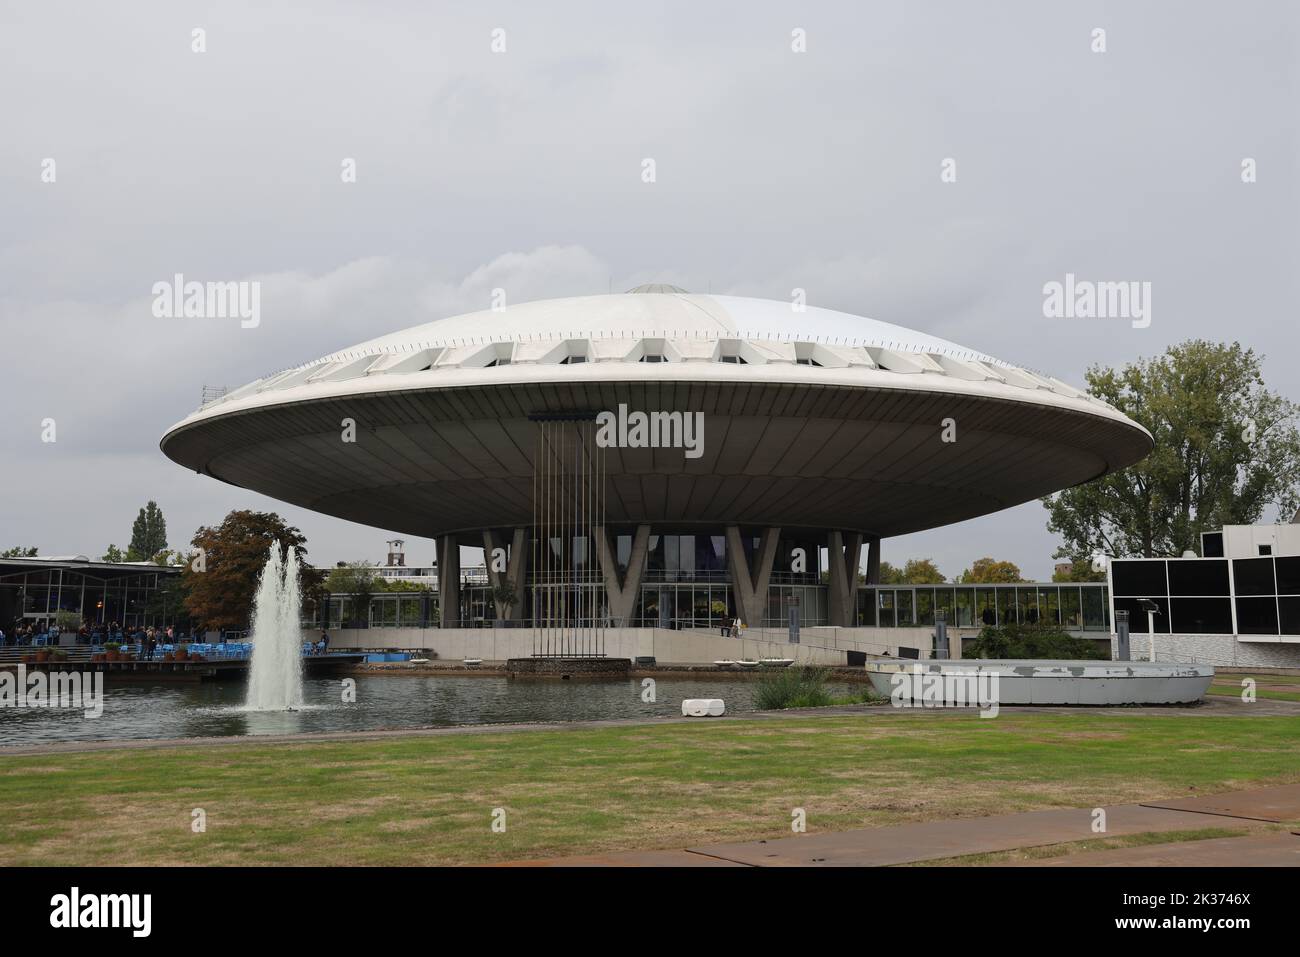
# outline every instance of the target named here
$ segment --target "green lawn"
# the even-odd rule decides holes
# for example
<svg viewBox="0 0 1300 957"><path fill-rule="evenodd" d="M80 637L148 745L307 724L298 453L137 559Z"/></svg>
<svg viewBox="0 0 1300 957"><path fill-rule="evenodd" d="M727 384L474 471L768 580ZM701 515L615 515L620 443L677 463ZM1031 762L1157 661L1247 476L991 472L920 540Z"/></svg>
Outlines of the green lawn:
<svg viewBox="0 0 1300 957"><path fill-rule="evenodd" d="M1118 712L1044 714L1006 712L991 721L968 713L898 715L874 709L850 716L803 717L275 745L248 744L0 758L0 864L400 864L481 862L788 835L792 808L805 807L809 832L1061 806L1086 807L1300 780L1300 717L1219 717L1182 712L1151 716ZM196 834L189 828L194 807L206 810L207 831ZM506 833L491 832L495 807L506 808Z"/></svg>
<svg viewBox="0 0 1300 957"><path fill-rule="evenodd" d="M1242 680L1248 678L1254 680L1256 685L1256 699L1264 700L1300 701L1300 676L1241 672L1217 672L1208 693L1213 694L1240 697L1243 691Z"/></svg>

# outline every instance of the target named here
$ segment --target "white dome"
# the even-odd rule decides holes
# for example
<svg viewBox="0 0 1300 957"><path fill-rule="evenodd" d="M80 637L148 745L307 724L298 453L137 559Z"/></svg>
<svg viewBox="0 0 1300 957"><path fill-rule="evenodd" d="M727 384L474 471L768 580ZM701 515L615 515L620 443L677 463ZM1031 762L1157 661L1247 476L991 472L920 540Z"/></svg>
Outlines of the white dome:
<svg viewBox="0 0 1300 957"><path fill-rule="evenodd" d="M907 352L930 352L1002 363L990 356L949 341L878 320L812 306L797 308L789 302L740 297L689 294L670 286L651 284L620 294L545 300L511 305L499 311L488 310L437 320L379 337L327 356L325 360L408 348L496 342L521 342L543 340L636 337L721 339L731 337L832 343L889 348Z"/></svg>

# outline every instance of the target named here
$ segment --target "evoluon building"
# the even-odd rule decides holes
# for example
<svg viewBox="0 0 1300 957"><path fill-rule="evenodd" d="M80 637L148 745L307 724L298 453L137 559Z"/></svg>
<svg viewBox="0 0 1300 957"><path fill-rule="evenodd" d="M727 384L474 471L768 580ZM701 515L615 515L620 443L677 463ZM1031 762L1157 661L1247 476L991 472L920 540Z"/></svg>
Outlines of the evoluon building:
<svg viewBox="0 0 1300 957"><path fill-rule="evenodd" d="M1149 433L1104 402L1054 378L938 338L875 320L787 302L688 293L654 284L623 294L541 301L435 321L393 333L245 385L205 404L163 436L162 449L171 459L206 475L332 516L439 541L438 619L445 628L478 617L534 626L705 626L735 616L754 627L786 621L788 605L798 601L805 624L854 626L877 612L859 602L859 567L874 582L883 539L995 512L1129 466L1153 447ZM466 586L458 569L460 546L483 547L490 581Z"/></svg>

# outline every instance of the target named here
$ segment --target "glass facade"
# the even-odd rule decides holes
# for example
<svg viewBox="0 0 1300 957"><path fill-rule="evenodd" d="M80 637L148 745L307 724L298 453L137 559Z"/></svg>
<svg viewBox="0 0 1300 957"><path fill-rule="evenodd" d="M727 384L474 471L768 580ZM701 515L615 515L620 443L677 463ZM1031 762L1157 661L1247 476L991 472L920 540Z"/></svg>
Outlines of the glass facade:
<svg viewBox="0 0 1300 957"><path fill-rule="evenodd" d="M130 628L173 624L184 618L183 609L169 607L159 592L160 583L179 570L138 566L79 567L75 565L44 565L0 561L0 626L7 634L16 623L52 623L59 611L76 613L91 626L115 622Z"/></svg>
<svg viewBox="0 0 1300 957"><path fill-rule="evenodd" d="M1009 623L1028 624L1055 624L1072 631L1108 631L1110 625L1107 586L1103 583L1070 583L1064 584L889 586L858 586L856 625L866 627L908 627L933 625L935 610L944 610L949 625L965 628L977 628L986 625L1002 626Z"/></svg>

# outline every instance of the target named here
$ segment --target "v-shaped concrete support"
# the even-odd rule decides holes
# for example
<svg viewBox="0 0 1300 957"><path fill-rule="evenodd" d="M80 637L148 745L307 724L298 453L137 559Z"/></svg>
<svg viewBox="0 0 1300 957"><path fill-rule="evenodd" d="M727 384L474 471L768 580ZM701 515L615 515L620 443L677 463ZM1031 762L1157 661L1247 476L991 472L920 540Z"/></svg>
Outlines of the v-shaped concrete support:
<svg viewBox="0 0 1300 957"><path fill-rule="evenodd" d="M763 530L755 559L756 568L752 570L746 557L739 527L732 525L726 528L727 558L733 590L741 619L748 627L761 627L768 601L768 588L780 534L780 528L770 527Z"/></svg>
<svg viewBox="0 0 1300 957"><path fill-rule="evenodd" d="M603 526L596 526L593 531L596 542L597 555L605 586L610 618L614 627L628 626L635 611L637 595L642 583L648 551L650 525L638 525L633 537L627 570L621 582L616 557L607 529Z"/></svg>
<svg viewBox="0 0 1300 957"><path fill-rule="evenodd" d="M526 528L515 528L513 535L505 570L494 570L493 552L501 547L500 539L495 530L485 529L483 533L485 560L490 584L495 588L505 584L511 586L516 596L509 615L501 602L495 602L497 617L516 621L521 619L525 608L524 589L527 561Z"/></svg>
<svg viewBox="0 0 1300 957"><path fill-rule="evenodd" d="M828 564L830 600L830 624L847 627L856 624L856 595L858 584L858 574L864 537L860 532L847 535L839 531L830 531L828 535Z"/></svg>

